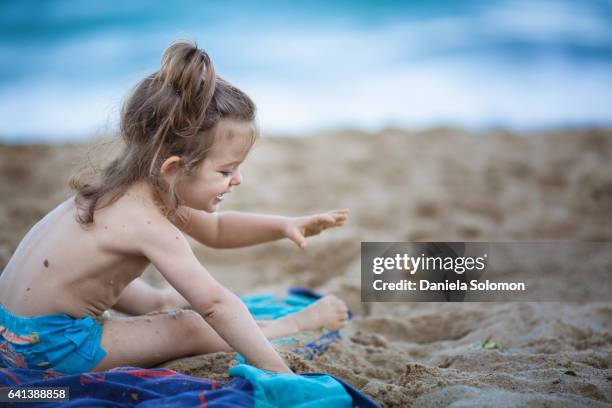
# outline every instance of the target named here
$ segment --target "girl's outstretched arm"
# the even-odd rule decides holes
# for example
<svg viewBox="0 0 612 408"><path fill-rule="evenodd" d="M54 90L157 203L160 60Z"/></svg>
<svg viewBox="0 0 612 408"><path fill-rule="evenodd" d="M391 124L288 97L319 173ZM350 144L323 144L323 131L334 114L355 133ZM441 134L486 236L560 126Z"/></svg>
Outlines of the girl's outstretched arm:
<svg viewBox="0 0 612 408"><path fill-rule="evenodd" d="M151 261L167 280L193 307L222 338L235 350L242 355L252 364L262 369L278 372L292 373L260 329L243 302L234 294L218 283L200 263L193 253L189 244L181 232L172 224L163 221L160 225L150 226L142 232L142 253Z"/></svg>
<svg viewBox="0 0 612 408"><path fill-rule="evenodd" d="M306 237L318 234L325 229L344 225L348 217L348 209L335 210L324 213L298 217L291 217L251 214L236 212L228 212L211 214L200 211L185 208L189 219L189 226L181 229L186 233L202 244L216 248L232 248L248 246L280 239L289 238L301 248L306 246Z"/></svg>

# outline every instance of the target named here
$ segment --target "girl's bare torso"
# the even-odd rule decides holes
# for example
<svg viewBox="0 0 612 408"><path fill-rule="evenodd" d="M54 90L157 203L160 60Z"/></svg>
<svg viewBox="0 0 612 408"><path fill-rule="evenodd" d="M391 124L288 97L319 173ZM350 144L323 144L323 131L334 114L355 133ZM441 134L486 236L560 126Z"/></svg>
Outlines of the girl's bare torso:
<svg viewBox="0 0 612 408"><path fill-rule="evenodd" d="M22 316L33 316L55 313L65 313L76 318L100 315L115 304L124 288L133 280L142 274L149 262L140 252L138 244L138 225L144 223L167 222L156 208L148 202L147 196L143 189L135 186L108 207L95 211L95 223L84 226L75 221L76 207L73 196L62 203L34 225L22 240L0 277L0 303L14 314Z"/></svg>

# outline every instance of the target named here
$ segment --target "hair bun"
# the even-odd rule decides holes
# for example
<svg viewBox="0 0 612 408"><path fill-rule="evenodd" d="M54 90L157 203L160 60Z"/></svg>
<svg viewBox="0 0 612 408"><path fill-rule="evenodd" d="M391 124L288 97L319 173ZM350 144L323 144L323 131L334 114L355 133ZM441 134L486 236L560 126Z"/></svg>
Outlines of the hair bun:
<svg viewBox="0 0 612 408"><path fill-rule="evenodd" d="M162 81L163 85L167 92L173 92L181 98L183 110L192 112L198 117L204 114L214 94L216 76L212 62L209 56L205 51L198 48L196 43L191 41L179 41L172 44L164 51L161 61L161 66L158 72L158 80Z"/></svg>

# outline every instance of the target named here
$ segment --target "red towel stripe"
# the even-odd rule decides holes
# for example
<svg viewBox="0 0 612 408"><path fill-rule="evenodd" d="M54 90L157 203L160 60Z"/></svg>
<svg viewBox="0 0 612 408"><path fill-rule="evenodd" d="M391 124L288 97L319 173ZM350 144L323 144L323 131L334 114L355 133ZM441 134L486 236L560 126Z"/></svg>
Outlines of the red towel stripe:
<svg viewBox="0 0 612 408"><path fill-rule="evenodd" d="M201 408L205 408L206 406L206 404L205 391L203 391L199 394L200 406Z"/></svg>
<svg viewBox="0 0 612 408"><path fill-rule="evenodd" d="M21 380L20 382L13 374L6 370L0 368L0 372L4 373L7 377L11 378L16 384L21 384Z"/></svg>

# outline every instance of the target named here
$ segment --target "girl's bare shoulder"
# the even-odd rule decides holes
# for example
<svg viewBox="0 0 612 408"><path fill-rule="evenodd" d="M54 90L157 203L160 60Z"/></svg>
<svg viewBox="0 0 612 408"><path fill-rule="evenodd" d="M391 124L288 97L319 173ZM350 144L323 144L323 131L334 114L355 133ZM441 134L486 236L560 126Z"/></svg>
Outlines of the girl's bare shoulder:
<svg viewBox="0 0 612 408"><path fill-rule="evenodd" d="M152 199L138 189L128 189L125 193L110 205L96 211L95 218L96 229L105 235L107 242L113 242L120 246L139 252L140 244L158 235L173 232L176 228L163 214Z"/></svg>

